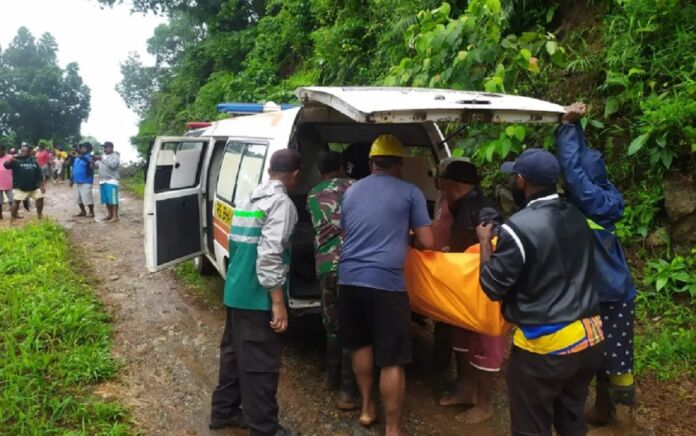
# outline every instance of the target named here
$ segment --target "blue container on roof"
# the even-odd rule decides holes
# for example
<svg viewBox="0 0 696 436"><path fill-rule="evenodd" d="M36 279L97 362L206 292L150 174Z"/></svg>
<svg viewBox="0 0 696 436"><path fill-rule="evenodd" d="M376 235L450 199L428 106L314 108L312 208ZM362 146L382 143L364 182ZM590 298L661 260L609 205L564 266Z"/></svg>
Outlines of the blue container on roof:
<svg viewBox="0 0 696 436"><path fill-rule="evenodd" d="M280 110L286 110L299 107L299 105L293 104L280 104L280 105L270 102L265 104L257 103L233 103L222 103L217 105L218 112L240 114L255 114Z"/></svg>

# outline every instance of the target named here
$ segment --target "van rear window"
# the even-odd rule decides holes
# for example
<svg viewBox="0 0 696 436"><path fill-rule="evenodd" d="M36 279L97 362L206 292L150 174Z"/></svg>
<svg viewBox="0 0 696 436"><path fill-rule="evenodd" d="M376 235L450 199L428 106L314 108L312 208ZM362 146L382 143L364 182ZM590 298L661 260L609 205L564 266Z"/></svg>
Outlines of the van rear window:
<svg viewBox="0 0 696 436"><path fill-rule="evenodd" d="M230 141L227 145L225 155L223 158L218 178L216 192L218 198L230 204L235 205L239 203L240 199L246 198L256 186L260 183L263 170L264 162L268 146L264 144L253 144L234 141Z"/></svg>

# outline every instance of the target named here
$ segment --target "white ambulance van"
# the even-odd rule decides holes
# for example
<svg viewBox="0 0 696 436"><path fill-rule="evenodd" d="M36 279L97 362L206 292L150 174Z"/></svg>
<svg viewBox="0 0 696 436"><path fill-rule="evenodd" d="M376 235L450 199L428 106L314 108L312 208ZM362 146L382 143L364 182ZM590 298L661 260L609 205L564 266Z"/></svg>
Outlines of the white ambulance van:
<svg viewBox="0 0 696 436"><path fill-rule="evenodd" d="M304 159L299 186L290 195L297 207L300 219L293 236L291 270L289 280L289 307L295 313L318 311L320 307L318 282L315 273L313 250L313 231L306 207L307 192L321 180L315 164L320 151L329 149L343 151L354 177L367 176L367 155L370 143L381 134L389 133L399 137L408 151L403 170L404 179L417 185L425 194L431 211L438 198L434 183L435 167L440 160L451 154L438 123L556 123L564 111L561 106L532 98L497 94L433 89L357 87L308 87L298 89L296 93L303 105L295 107L276 107L275 111L226 119L195 130L182 137L158 137L150 153L144 205L145 247L147 267L152 272L192 259L201 274L218 272L224 278L228 267L228 239L234 209L239 199L245 197L258 184L268 178L267 167L271 155L281 148L297 149Z"/></svg>

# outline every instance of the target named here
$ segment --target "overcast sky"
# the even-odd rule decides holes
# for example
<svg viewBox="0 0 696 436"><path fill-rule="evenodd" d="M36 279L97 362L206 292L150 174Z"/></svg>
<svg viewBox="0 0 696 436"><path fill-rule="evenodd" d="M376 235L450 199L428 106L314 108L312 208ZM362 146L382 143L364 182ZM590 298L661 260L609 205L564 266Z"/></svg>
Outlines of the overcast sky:
<svg viewBox="0 0 696 436"><path fill-rule="evenodd" d="M88 121L82 124L82 134L92 136L101 142L112 140L124 160L134 160L137 154L130 144L129 138L137 133L137 116L127 108L114 88L121 78L119 65L131 51L138 51L145 62L153 62L146 50L146 41L152 34L156 26L166 20L162 17L138 14L131 15L129 2L110 8L101 9L96 0L0 0L0 46L6 48L22 25L27 27L37 40L44 32L50 32L55 38L59 46L58 60L63 68L69 62L79 63L81 76L91 91L91 110Z"/></svg>

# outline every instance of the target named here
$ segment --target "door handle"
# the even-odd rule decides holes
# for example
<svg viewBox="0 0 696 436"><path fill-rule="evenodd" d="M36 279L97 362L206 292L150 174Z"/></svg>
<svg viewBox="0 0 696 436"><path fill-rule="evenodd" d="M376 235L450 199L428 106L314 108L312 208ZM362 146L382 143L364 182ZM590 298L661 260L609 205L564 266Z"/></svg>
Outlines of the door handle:
<svg viewBox="0 0 696 436"><path fill-rule="evenodd" d="M180 163L176 162L178 163L175 163L174 168L179 168L181 166Z"/></svg>

